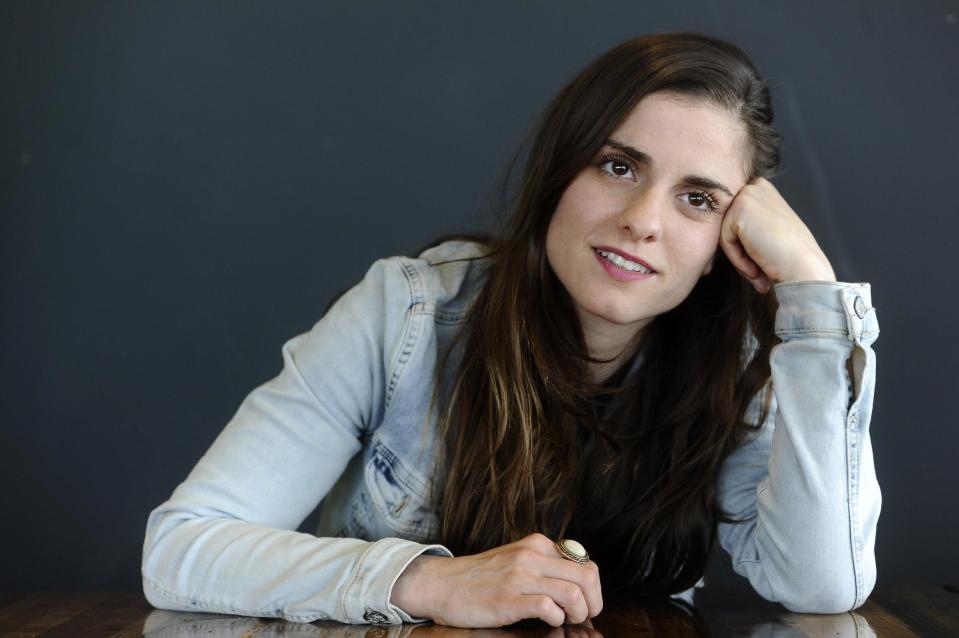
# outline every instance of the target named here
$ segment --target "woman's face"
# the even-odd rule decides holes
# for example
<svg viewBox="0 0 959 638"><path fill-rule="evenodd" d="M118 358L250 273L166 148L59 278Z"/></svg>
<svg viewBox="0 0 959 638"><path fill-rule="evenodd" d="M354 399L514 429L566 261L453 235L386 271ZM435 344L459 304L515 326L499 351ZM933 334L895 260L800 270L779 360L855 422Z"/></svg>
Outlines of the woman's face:
<svg viewBox="0 0 959 638"><path fill-rule="evenodd" d="M686 298L702 275L709 273L718 244L724 214L736 193L746 183L745 164L747 138L744 127L727 111L711 103L695 102L662 91L645 96L614 132L591 163L566 188L551 219L545 240L548 262L573 299L588 341L595 336L607 344L626 341L659 315L677 306ZM641 260L655 271L644 275L634 264L610 264L596 249L616 251Z"/></svg>

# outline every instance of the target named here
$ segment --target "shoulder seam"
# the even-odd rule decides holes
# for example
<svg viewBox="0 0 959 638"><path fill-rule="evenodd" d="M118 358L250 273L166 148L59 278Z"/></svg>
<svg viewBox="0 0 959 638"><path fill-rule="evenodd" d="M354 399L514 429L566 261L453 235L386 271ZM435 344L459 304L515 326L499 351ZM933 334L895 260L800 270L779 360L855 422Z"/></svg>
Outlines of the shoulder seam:
<svg viewBox="0 0 959 638"><path fill-rule="evenodd" d="M390 346L396 345L399 349L393 353L387 372L388 378L387 386L384 395L384 409L389 409L394 393L406 364L415 348L420 332L422 321L419 314L411 311L417 304L423 304L423 294L422 279L409 257L397 256L386 260L395 262L399 267L405 278L409 295L409 301L403 311L403 316L396 319L402 322L397 341Z"/></svg>

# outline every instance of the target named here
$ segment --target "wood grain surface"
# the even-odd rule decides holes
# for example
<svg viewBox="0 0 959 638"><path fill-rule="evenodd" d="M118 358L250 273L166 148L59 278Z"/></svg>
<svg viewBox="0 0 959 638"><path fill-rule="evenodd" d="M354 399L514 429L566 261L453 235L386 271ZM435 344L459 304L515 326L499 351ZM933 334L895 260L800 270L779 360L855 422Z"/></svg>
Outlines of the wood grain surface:
<svg viewBox="0 0 959 638"><path fill-rule="evenodd" d="M0 638L74 637L81 638L123 638L145 636L152 638L261 638L281 636L341 638L580 638L723 636L769 637L792 636L899 636L914 637L959 636L959 594L937 585L903 584L877 589L864 606L853 612L833 615L794 614L777 605L740 592L700 592L695 607L672 601L613 602L590 624L553 628L537 621L526 621L500 629L468 630L426 624L393 626L347 625L331 622L295 623L277 619L240 617L199 612L187 613L153 609L139 592L0 592Z"/></svg>

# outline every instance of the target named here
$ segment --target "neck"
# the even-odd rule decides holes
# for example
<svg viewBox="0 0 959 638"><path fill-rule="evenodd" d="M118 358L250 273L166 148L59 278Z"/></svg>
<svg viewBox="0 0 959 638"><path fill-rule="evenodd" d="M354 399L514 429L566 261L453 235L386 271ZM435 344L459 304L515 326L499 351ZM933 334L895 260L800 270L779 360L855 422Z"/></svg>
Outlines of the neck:
<svg viewBox="0 0 959 638"><path fill-rule="evenodd" d="M619 325L602 322L593 321L591 322L582 322L585 342L591 358L612 359L605 363L589 363L591 377L594 383L603 383L621 366L635 354L641 342L642 335L649 321L644 322L638 329L635 324L628 325Z"/></svg>

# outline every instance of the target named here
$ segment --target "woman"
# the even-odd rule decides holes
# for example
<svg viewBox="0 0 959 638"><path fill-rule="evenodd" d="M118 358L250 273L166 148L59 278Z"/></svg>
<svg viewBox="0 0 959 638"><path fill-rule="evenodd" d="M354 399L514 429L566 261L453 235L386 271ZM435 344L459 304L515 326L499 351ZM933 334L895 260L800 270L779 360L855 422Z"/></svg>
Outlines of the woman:
<svg viewBox="0 0 959 638"><path fill-rule="evenodd" d="M868 283L840 283L812 234L769 181L780 161L769 92L745 53L727 43L696 34L661 34L629 40L595 60L554 98L538 124L513 214L497 238L445 240L413 257L382 258L307 332L283 344L283 372L252 392L185 481L148 518L142 568L145 595L155 607L275 617L306 622L325 617L355 624L424 621L487 628L534 617L556 626L596 617L611 592L692 597L716 539L759 594L794 611L832 613L861 606L875 582L874 538L880 503L869 438L878 326ZM323 505L316 535L293 532L321 500Z"/></svg>

